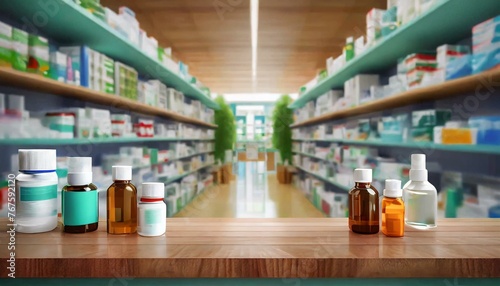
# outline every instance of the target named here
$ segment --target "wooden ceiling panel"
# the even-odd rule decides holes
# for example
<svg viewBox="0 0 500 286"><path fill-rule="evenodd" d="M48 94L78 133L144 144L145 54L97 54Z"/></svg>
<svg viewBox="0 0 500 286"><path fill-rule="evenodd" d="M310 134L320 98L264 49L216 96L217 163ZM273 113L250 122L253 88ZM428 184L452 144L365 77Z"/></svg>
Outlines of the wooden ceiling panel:
<svg viewBox="0 0 500 286"><path fill-rule="evenodd" d="M387 0L260 0L257 76L253 81L251 67L251 41L249 0L107 0L101 0L102 4L116 11L121 6L127 6L135 11L141 26L150 35L155 37L163 47L172 47L174 58L181 60L189 65L190 72L213 90L220 93L240 93L263 92L284 93L297 92L300 87L311 79L317 72L325 67L326 58L339 55L347 37L352 36L357 37L364 34L366 14L372 7L385 8Z"/></svg>

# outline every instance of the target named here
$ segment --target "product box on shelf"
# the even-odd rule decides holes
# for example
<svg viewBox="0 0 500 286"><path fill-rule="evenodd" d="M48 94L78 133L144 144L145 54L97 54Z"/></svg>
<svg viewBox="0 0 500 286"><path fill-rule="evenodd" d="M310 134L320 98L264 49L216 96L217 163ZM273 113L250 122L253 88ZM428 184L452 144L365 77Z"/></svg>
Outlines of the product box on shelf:
<svg viewBox="0 0 500 286"><path fill-rule="evenodd" d="M316 103L316 110L315 115L318 116L322 114L326 113L331 110L336 101L340 99L343 95L343 91L341 90L331 90L317 98Z"/></svg>
<svg viewBox="0 0 500 286"><path fill-rule="evenodd" d="M434 142L435 128L439 126L444 126L451 118L451 110L444 110L433 109L429 110L412 111L412 126L411 135L412 141L429 142Z"/></svg>
<svg viewBox="0 0 500 286"><path fill-rule="evenodd" d="M56 51L50 53L49 59L50 65L50 70L49 74L52 79L65 83L66 82L67 74L67 69L68 57L64 54L60 52Z"/></svg>
<svg viewBox="0 0 500 286"><path fill-rule="evenodd" d="M71 46L69 47L60 47L59 51L65 54L71 58L73 75L73 84L79 85L81 86L91 88L91 64L94 51L86 46Z"/></svg>
<svg viewBox="0 0 500 286"><path fill-rule="evenodd" d="M140 29L139 26L139 22L137 21L135 13L130 9L126 7L123 6L119 8L119 12L118 16L120 17L121 30L123 30L127 36L127 37L133 44L138 45L139 45L139 33Z"/></svg>
<svg viewBox="0 0 500 286"><path fill-rule="evenodd" d="M344 95L349 107L354 107L359 105L362 98L370 97L370 86L379 84L379 76L377 75L364 74L360 74L348 80L344 84Z"/></svg>
<svg viewBox="0 0 500 286"><path fill-rule="evenodd" d="M110 9L106 7L104 8L105 12L105 20L108 25L115 30L120 34L123 36L127 38L128 36L126 32L123 28L122 19L120 16Z"/></svg>
<svg viewBox="0 0 500 286"><path fill-rule="evenodd" d="M13 27L12 32L12 66L15 70L26 71L27 67L29 51L28 46L29 48L28 41L28 33L22 30Z"/></svg>
<svg viewBox="0 0 500 286"><path fill-rule="evenodd" d="M154 137L154 120L146 119L139 119L138 123L134 125L134 130L138 137Z"/></svg>
<svg viewBox="0 0 500 286"><path fill-rule="evenodd" d="M12 55L13 51L12 50L12 27L2 22L0 22L0 66L4 66L11 67L12 65L12 60L13 62Z"/></svg>
<svg viewBox="0 0 500 286"><path fill-rule="evenodd" d="M28 52L29 56L27 68L27 71L38 74L48 77L49 75L49 44L47 39L43 37L31 34L28 37L28 41L29 47Z"/></svg>
<svg viewBox="0 0 500 286"><path fill-rule="evenodd" d="M397 7L393 7L389 8L385 11L384 12L382 16L382 24L381 33L382 37L386 37L387 36L396 30L398 26L397 15Z"/></svg>
<svg viewBox="0 0 500 286"><path fill-rule="evenodd" d="M500 65L500 59L498 56L500 53L500 38L497 36L500 25L500 15L481 23L473 27L472 31L473 51L473 72L477 73L488 70L497 66Z"/></svg>
<svg viewBox="0 0 500 286"><path fill-rule="evenodd" d="M138 74L136 70L124 64L119 62L115 62L115 93L120 96L134 100L138 100Z"/></svg>
<svg viewBox="0 0 500 286"><path fill-rule="evenodd" d="M380 133L380 137L383 142L388 142L395 143L404 142L407 140L410 127L410 125L407 114L402 114L404 115L388 116L382 118L382 127Z"/></svg>
<svg viewBox="0 0 500 286"><path fill-rule="evenodd" d="M112 135L114 137L133 137L137 136L133 133L133 128L131 121L131 116L127 114L113 114L111 115Z"/></svg>
<svg viewBox="0 0 500 286"><path fill-rule="evenodd" d="M99 19L105 21L106 19L106 15L104 7L100 4L100 0L77 0L79 1L74 1L81 6L93 15Z"/></svg>
<svg viewBox="0 0 500 286"><path fill-rule="evenodd" d="M109 110L92 108L86 108L86 114L92 123L93 138L106 138L112 136L111 119L111 115Z"/></svg>
<svg viewBox="0 0 500 286"><path fill-rule="evenodd" d="M383 15L385 11L385 10L373 8L368 12L366 17L367 33L367 45L369 46L373 45L376 41L382 37L382 25Z"/></svg>
<svg viewBox="0 0 500 286"><path fill-rule="evenodd" d="M152 58L157 58L158 54L158 41L153 37L148 37L147 32L141 29L139 32L139 46L142 51Z"/></svg>
<svg viewBox="0 0 500 286"><path fill-rule="evenodd" d="M102 68L102 75L101 73L102 80L102 84L101 91L110 94L115 94L115 67L114 60L102 54L101 55L101 61L100 65Z"/></svg>
<svg viewBox="0 0 500 286"><path fill-rule="evenodd" d="M69 113L50 112L45 114L44 125L48 127L52 131L56 138L61 138L70 139L74 138L75 122L75 114Z"/></svg>
<svg viewBox="0 0 500 286"><path fill-rule="evenodd" d="M478 130L477 133L477 144L486 145L500 145L500 116L474 116L469 119L469 126Z"/></svg>
<svg viewBox="0 0 500 286"><path fill-rule="evenodd" d="M416 17L416 1L414 0L398 0L397 7L397 15L398 25L401 26L406 24Z"/></svg>

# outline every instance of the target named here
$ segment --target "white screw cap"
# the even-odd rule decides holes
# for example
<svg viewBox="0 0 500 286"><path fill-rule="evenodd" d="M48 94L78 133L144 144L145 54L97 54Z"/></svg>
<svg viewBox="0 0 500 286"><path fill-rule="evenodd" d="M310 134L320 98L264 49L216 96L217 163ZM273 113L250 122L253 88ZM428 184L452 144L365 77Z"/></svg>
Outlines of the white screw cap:
<svg viewBox="0 0 500 286"><path fill-rule="evenodd" d="M132 178L132 167L130 166L112 166L112 180L114 181L121 180L125 180L130 181Z"/></svg>
<svg viewBox="0 0 500 286"><path fill-rule="evenodd" d="M19 171L55 171L57 167L56 150L54 149L18 149L19 161Z"/></svg>
<svg viewBox="0 0 500 286"><path fill-rule="evenodd" d="M426 158L425 154L413 154L412 153L411 158L410 180L415 181L427 181L428 177L428 173L426 169Z"/></svg>
<svg viewBox="0 0 500 286"><path fill-rule="evenodd" d="M401 181L400 180L388 179L386 180L385 181L385 188L383 193L385 197L397 198L402 197Z"/></svg>
<svg viewBox="0 0 500 286"><path fill-rule="evenodd" d="M74 186L83 186L92 183L92 157L68 157L68 174L67 176L68 184Z"/></svg>
<svg viewBox="0 0 500 286"><path fill-rule="evenodd" d="M156 182L145 182L147 183L142 183L142 190L141 197L144 198L159 199L159 198L163 199L164 198L165 190L164 183Z"/></svg>
<svg viewBox="0 0 500 286"><path fill-rule="evenodd" d="M371 183L372 181L372 170L370 169L362 169L358 168L354 170L354 180L355 182L366 183Z"/></svg>

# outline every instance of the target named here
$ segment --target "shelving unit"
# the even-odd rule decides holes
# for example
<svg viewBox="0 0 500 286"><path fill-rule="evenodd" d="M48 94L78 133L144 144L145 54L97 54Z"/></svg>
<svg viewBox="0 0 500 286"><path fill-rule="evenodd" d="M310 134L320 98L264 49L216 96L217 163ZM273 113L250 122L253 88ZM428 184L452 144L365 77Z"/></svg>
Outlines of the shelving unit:
<svg viewBox="0 0 500 286"><path fill-rule="evenodd" d="M495 83L500 80L500 67L493 70L462 78L448 81L427 87L417 88L395 95L377 100L352 108L333 112L290 125L294 128L316 124L331 120L346 118L386 110L393 108L410 105L416 103L424 101L436 100L461 94L474 91L480 86L485 93L490 87L495 87Z"/></svg>
<svg viewBox="0 0 500 286"><path fill-rule="evenodd" d="M313 172L307 170L299 166L294 166L298 169L299 169L304 172L314 176L315 177L319 179L329 183L343 190L348 191L350 190L350 188L346 186L340 184L335 181L325 177L319 175Z"/></svg>
<svg viewBox="0 0 500 286"><path fill-rule="evenodd" d="M488 18L496 16L500 12L500 8L497 0L482 0L479 6L476 1L458 0L442 0L431 9L395 31L347 63L343 69L321 81L314 87L303 94L288 107L293 109L301 107L309 101L314 99L332 89L343 88L344 82L356 75L362 73L369 73L383 70L395 65L399 59L413 52L434 49L441 44L454 43L470 36L472 26ZM343 117L349 116L354 114L344 114ZM450 94L445 90L440 91Z"/></svg>
<svg viewBox="0 0 500 286"><path fill-rule="evenodd" d="M110 138L102 138L88 139L84 138L66 139L42 138L34 138L27 139L23 138L17 139L0 139L0 145L23 145L27 146L48 145L53 145L57 146L62 145L72 145L95 144L102 144L125 143L133 143L156 142L168 142L191 141L212 141L215 139L177 138L165 138L159 137L147 138L135 137L131 138L123 137L114 137Z"/></svg>
<svg viewBox="0 0 500 286"><path fill-rule="evenodd" d="M189 175L197 172L205 168L212 166L212 164L208 164L208 165L203 166L194 170L192 170L176 176L165 179L167 180L161 181L166 185L167 185L185 177ZM160 179L165 176L159 176Z"/></svg>
<svg viewBox="0 0 500 286"><path fill-rule="evenodd" d="M8 86L15 86L26 89L44 92L95 103L131 111L146 115L157 116L174 120L181 122L188 123L210 128L215 128L218 126L206 122L196 118L191 118L175 112L151 106L122 97L97 91L92 90L84 87L71 85L63 83L37 75L18 71L8 68L0 67L0 84Z"/></svg>
<svg viewBox="0 0 500 286"><path fill-rule="evenodd" d="M342 143L340 144L351 145L378 146L387 147L412 148L420 148L431 149L454 152L482 153L493 154L500 154L500 147L493 145L457 145L437 144L429 142L403 142L401 143L376 141L372 140L363 141L359 140L345 140L325 139L311 140L303 139L301 140L297 139L293 139L294 141L321 142ZM306 155L312 157L313 155L303 153L302 155ZM322 159L317 157L315 158Z"/></svg>
<svg viewBox="0 0 500 286"><path fill-rule="evenodd" d="M61 43L75 45L82 44L86 45L95 50L124 63L134 68L141 74L153 78L158 79L168 86L183 92L187 96L199 100L204 104L210 108L217 109L218 107L214 100L209 97L198 88L190 83L175 72L168 69L157 60L150 57L143 52L140 48L118 33L105 23L91 14L71 0L60 0L52 3L57 10L48 15L46 23L43 27L43 31L47 37L54 39ZM33 19L42 11L46 13L39 4L29 0L20 0L18 1L8 1L2 5L2 10L16 18L21 19Z"/></svg>

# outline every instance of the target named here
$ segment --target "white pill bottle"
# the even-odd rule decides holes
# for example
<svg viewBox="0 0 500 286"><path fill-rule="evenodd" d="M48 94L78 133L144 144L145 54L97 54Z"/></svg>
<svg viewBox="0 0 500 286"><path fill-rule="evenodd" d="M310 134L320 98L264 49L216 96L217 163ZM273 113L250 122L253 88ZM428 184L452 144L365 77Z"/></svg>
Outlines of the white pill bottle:
<svg viewBox="0 0 500 286"><path fill-rule="evenodd" d="M23 233L38 233L50 231L57 227L58 220L57 213L58 209L57 204L57 197L58 177L56 173L56 150L50 149L21 149L18 151L19 159L19 173L16 178L16 214L15 219L16 227L16 231Z"/></svg>
<svg viewBox="0 0 500 286"><path fill-rule="evenodd" d="M165 188L163 183L149 182L151 183L143 183L139 198L138 211L138 227L137 231L140 236L160 236L164 234L166 230L166 205L164 201L164 196Z"/></svg>

